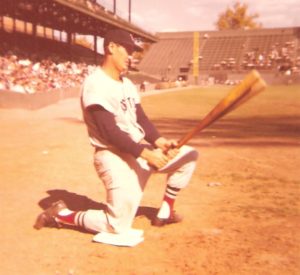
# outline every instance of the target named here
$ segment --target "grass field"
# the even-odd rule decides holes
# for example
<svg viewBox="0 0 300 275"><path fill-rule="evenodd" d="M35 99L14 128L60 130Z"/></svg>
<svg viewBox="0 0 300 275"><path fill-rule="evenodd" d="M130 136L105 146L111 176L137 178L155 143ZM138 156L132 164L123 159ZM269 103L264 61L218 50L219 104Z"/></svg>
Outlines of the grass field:
<svg viewBox="0 0 300 275"><path fill-rule="evenodd" d="M300 86L276 86L269 87L263 92L246 103L236 110L230 113L201 134L190 143L194 144L213 137L221 137L226 139L221 142L234 139L236 136L241 143L245 138L246 142L251 141L251 137L259 138L268 137L272 140L284 136L287 141L299 137L299 118L298 111L300 99ZM203 118L229 91L231 87L221 86L219 87L213 87L185 90L181 92L176 92L176 96L169 93L159 95L159 100L153 100L153 98L145 98L143 102L148 112L154 120L155 123L164 133L174 135L179 138L187 131L196 125L197 121Z"/></svg>
<svg viewBox="0 0 300 275"><path fill-rule="evenodd" d="M38 213L56 199L63 199L73 210L84 210L97 207L105 198L104 191L92 165L92 149L88 142L85 126L82 122L78 99L69 99L36 111L0 109L0 123L1 127L0 146L1 155L0 164L1 185L0 202L2 221L0 229L0 274L43 274L138 274L186 274L221 275L225 274L248 275L298 275L300 271L300 199L300 86L277 86L267 88L264 92L215 123L192 139L189 144L196 147L200 154L197 168L189 186L181 192L176 203L176 210L186 217L182 223L162 228L152 228L150 221L160 204L164 188L163 175L153 175L150 179L135 221L134 226L145 230L145 241L134 248L124 248L92 243L92 234L68 228L59 229L47 228L37 231L32 227ZM228 92L230 87L219 86L175 91L142 97L144 108L162 134L168 137L180 138L213 108Z"/></svg>

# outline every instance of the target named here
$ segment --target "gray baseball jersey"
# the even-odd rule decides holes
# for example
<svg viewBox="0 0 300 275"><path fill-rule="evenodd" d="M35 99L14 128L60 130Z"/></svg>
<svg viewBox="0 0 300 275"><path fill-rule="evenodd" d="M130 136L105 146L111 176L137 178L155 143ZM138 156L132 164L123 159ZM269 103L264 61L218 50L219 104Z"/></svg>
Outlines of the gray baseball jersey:
<svg viewBox="0 0 300 275"><path fill-rule="evenodd" d="M140 96L135 85L127 78L123 77L122 81L117 81L108 76L101 68L97 68L93 73L86 78L82 90L82 95L83 113L85 121L87 125L90 141L93 146L104 148L109 148L111 145L99 135L95 122L92 118L90 113L86 109L88 106L99 105L108 111L114 114L117 126L124 132L128 134L134 142L139 142L144 138L145 134L141 126L137 123L136 114L136 109L135 105L140 103Z"/></svg>

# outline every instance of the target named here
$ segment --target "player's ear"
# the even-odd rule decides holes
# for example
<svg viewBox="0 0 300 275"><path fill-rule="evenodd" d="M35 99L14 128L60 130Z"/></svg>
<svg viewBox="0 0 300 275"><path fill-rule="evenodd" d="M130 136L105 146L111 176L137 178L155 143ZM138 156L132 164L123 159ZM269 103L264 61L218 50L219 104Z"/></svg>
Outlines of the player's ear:
<svg viewBox="0 0 300 275"><path fill-rule="evenodd" d="M104 46L104 51L105 55L111 55L113 51L113 44L114 43L110 42Z"/></svg>
<svg viewBox="0 0 300 275"><path fill-rule="evenodd" d="M117 45L113 42L110 42L107 47L108 53L109 54L113 54L114 51Z"/></svg>

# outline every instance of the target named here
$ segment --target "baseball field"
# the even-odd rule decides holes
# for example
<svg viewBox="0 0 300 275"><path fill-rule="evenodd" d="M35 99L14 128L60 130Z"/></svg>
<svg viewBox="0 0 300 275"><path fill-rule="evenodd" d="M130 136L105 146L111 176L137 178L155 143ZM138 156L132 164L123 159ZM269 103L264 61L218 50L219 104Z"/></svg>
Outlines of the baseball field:
<svg viewBox="0 0 300 275"><path fill-rule="evenodd" d="M182 223L161 228L152 227L150 221L160 205L164 189L164 175L153 175L149 181L133 226L145 230L145 242L131 248L111 246L92 242L93 234L68 228L44 228L38 232L33 227L36 216L53 202L62 198L71 209L82 210L101 207L105 198L104 189L94 170L92 159L93 150L89 144L85 126L82 121L78 98L74 98L62 101L39 110L31 111L19 109L0 109L0 124L1 128L0 143L0 191L1 220L0 233L0 274L11 275L48 275L133 274L244 275L300 275L300 91L300 86L270 86L263 92L209 127L192 139L189 144L196 147L200 154L196 171L189 186L179 194L174 208L185 217ZM231 89L227 85L179 90L142 97L144 108L162 134L168 137L180 138L214 107Z"/></svg>

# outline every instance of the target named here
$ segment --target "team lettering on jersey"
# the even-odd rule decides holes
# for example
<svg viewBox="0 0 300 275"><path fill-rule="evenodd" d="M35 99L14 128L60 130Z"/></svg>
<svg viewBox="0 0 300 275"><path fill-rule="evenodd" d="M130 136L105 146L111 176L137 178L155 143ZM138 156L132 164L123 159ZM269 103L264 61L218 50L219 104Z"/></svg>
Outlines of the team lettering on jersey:
<svg viewBox="0 0 300 275"><path fill-rule="evenodd" d="M124 112L125 112L129 109L127 108L134 108L135 104L135 99L130 97L126 97L128 98L123 98L120 103L121 103L121 107Z"/></svg>

